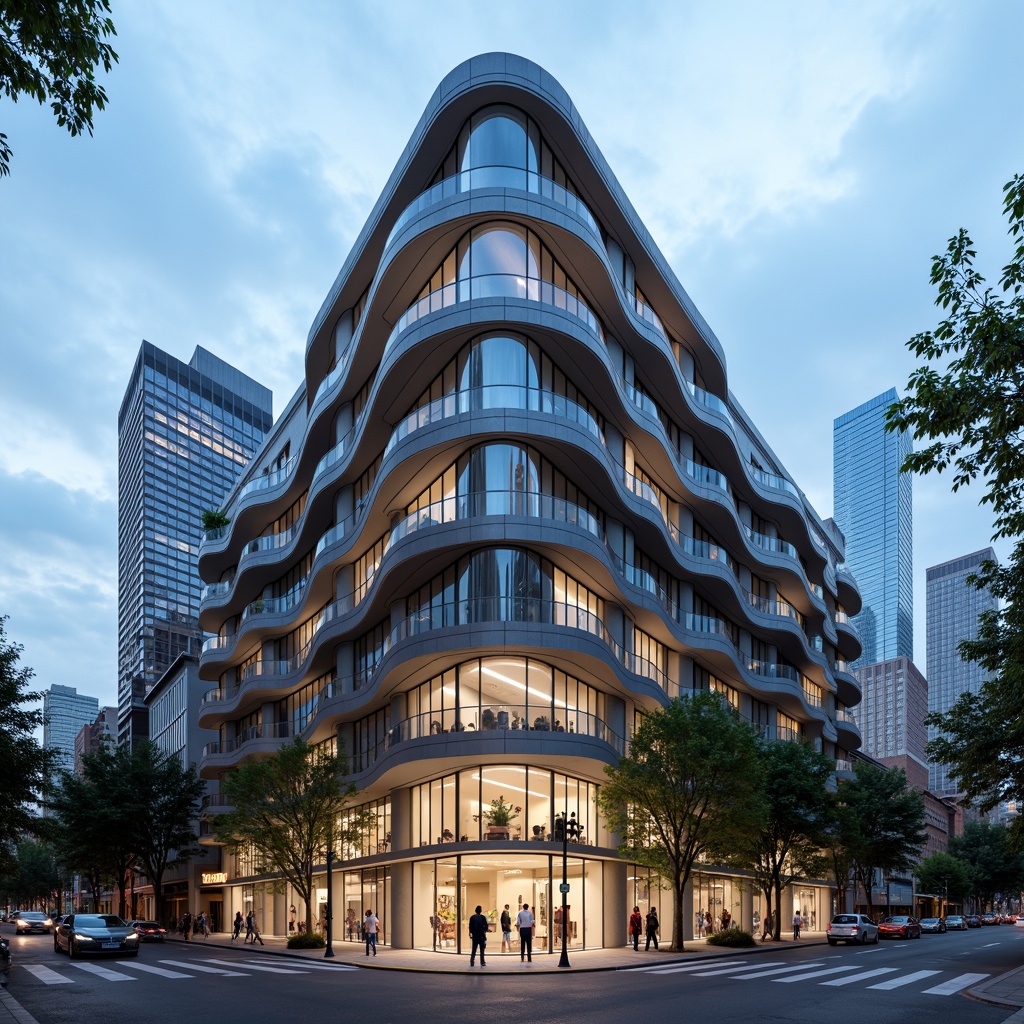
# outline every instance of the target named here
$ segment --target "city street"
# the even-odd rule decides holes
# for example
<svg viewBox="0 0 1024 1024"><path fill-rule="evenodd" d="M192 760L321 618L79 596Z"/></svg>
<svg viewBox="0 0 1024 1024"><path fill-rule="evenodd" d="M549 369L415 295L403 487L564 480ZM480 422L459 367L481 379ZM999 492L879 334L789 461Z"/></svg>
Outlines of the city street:
<svg viewBox="0 0 1024 1024"><path fill-rule="evenodd" d="M870 1024L919 1019L926 1014L955 1015L959 1024L992 1024L1006 1020L1017 1011L965 998L964 991L1019 966L1024 952L1024 930L1002 927L861 947L798 946L788 942L751 952L681 957L675 962L644 963L644 956L623 950L621 970L509 975L487 970L459 973L383 969L390 950L381 949L382 963L369 967L356 961L309 959L256 951L171 942L144 946L138 958L74 960L53 952L50 937L34 936L13 939L15 965L7 992L39 1023L142 1015L157 1024L234 1014L256 1022L285 1020L295 1015L372 1017L374 1024L404 1024L409 1021L448 1022L454 1014L497 1011L514 1020L618 1024L639 1013L666 1021L692 1016L720 1022L765 1020L812 1022L853 1019ZM0 1022L6 1021L6 1001L0 1007ZM494 956L490 967L500 968L502 958Z"/></svg>

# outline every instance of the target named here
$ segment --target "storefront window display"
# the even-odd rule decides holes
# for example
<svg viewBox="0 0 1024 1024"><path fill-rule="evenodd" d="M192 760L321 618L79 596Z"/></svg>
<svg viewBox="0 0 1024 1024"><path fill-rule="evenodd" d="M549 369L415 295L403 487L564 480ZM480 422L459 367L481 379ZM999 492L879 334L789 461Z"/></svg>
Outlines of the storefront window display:
<svg viewBox="0 0 1024 1024"><path fill-rule="evenodd" d="M372 910L379 919L378 943L387 944L390 927L390 893L391 885L390 872L384 867L345 872L341 908L334 911L334 919L337 923L334 939L357 942L363 942L362 925L366 910Z"/></svg>

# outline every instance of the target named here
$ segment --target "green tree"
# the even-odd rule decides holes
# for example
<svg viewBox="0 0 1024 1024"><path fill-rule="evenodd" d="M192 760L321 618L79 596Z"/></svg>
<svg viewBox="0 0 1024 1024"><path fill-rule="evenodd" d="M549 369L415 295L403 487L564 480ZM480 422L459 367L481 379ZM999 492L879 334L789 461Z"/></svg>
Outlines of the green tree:
<svg viewBox="0 0 1024 1024"><path fill-rule="evenodd" d="M919 891L942 895L944 911L949 901L959 902L971 894L972 886L972 873L969 865L962 860L946 852L936 852L922 860L916 870Z"/></svg>
<svg viewBox="0 0 1024 1024"><path fill-rule="evenodd" d="M852 864L853 875L864 889L869 915L873 908L871 888L876 872L886 875L907 870L914 864L926 839L923 795L908 787L905 772L898 768L881 768L865 761L857 761L854 766L854 778L839 780L838 788L839 837Z"/></svg>
<svg viewBox="0 0 1024 1024"><path fill-rule="evenodd" d="M38 799L53 763L52 754L41 747L34 737L34 732L42 723L42 710L25 707L31 702L41 699L42 694L28 691L29 684L34 674L31 668L18 666L23 648L8 641L5 630L7 617L0 617L0 871L9 874L16 870L13 851L23 834L32 830L36 820L30 809L31 804Z"/></svg>
<svg viewBox="0 0 1024 1024"><path fill-rule="evenodd" d="M336 755L323 755L298 738L265 760L246 760L225 779L221 789L234 810L217 816L214 825L219 840L234 850L252 849L262 870L278 872L290 883L305 904L307 934L313 933L313 866L324 859L326 851L358 845L371 825L372 814L351 810L349 804L358 793L354 783L342 783L346 762L343 749Z"/></svg>
<svg viewBox="0 0 1024 1024"><path fill-rule="evenodd" d="M1003 268L998 291L988 287L974 266L976 254L970 236L962 229L950 239L945 254L934 256L930 280L938 289L936 303L947 313L935 329L918 334L908 342L908 349L929 362L911 373L906 396L888 411L888 430L912 430L915 440L928 442L904 461L904 470L919 473L951 471L953 492L978 479L985 483L981 502L993 507L994 539L1013 540L1012 554L1006 564L984 563L972 584L989 589L1001 600L1001 609L982 616L977 639L960 644L961 656L982 666L990 676L978 694L964 693L947 716L931 715L927 721L945 733L929 745L930 757L947 765L969 798L989 809L1004 799L1024 797L1024 717L1019 713L1024 701L1024 291L1024 176L1018 174L1004 186L1004 211L1015 247L1011 261ZM1018 843L1024 841L1024 821L1013 825Z"/></svg>
<svg viewBox="0 0 1024 1024"><path fill-rule="evenodd" d="M1024 886L1024 858L1015 851L1008 830L1002 826L986 822L967 822L961 835L950 838L949 853L969 865L971 874L970 894L986 906L992 906L999 895L1019 892Z"/></svg>
<svg viewBox="0 0 1024 1024"><path fill-rule="evenodd" d="M62 890L64 878L60 868L54 847L47 843L33 838L25 838L17 845L15 869L6 881L5 887L18 902L40 907L45 911L60 904L55 902Z"/></svg>
<svg viewBox="0 0 1024 1024"><path fill-rule="evenodd" d="M703 855L725 860L749 832L760 828L764 812L761 768L754 729L742 721L717 693L705 692L677 700L644 718L633 737L628 755L605 769L608 780L599 793L599 805L610 829L621 837L620 852L633 861L657 871L673 884L673 934L679 949L683 948L683 894L696 860Z"/></svg>
<svg viewBox="0 0 1024 1024"><path fill-rule="evenodd" d="M782 890L796 878L818 875L823 868L822 848L827 842L829 819L829 782L835 769L835 761L807 744L782 741L769 741L760 743L759 755L767 797L765 819L760 829L748 834L750 839L744 844L744 858L751 867L757 884L765 896L767 906L773 909L773 939L779 940L782 928L781 909Z"/></svg>
<svg viewBox="0 0 1024 1024"><path fill-rule="evenodd" d="M100 65L108 73L119 57L105 38L116 34L110 14L109 0L5 0L0 6L0 94L16 102L22 94L42 103L48 101L59 125L74 136L93 131L93 111L104 109L108 98L105 91L96 81L95 74ZM0 177L10 173L9 163L12 153L5 134L0 133Z"/></svg>

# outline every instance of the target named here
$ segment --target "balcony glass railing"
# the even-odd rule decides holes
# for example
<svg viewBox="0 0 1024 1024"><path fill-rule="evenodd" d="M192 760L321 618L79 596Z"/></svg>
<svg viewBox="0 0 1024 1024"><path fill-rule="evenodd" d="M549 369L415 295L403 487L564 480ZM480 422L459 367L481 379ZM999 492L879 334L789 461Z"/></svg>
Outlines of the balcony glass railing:
<svg viewBox="0 0 1024 1024"><path fill-rule="evenodd" d="M476 189L499 188L517 189L552 200L581 217L599 238L601 233L596 221L586 206L577 196L552 180L521 168L502 166L484 166L465 171L442 180L412 201L398 217L388 237L389 244L402 227L418 214L441 200Z"/></svg>
<svg viewBox="0 0 1024 1024"><path fill-rule="evenodd" d="M783 491L799 499L801 494L795 484L780 475L771 473L758 467L751 465L749 469L751 475L754 480L769 488ZM812 530L812 537L816 536Z"/></svg>
<svg viewBox="0 0 1024 1024"><path fill-rule="evenodd" d="M644 321L654 327L667 341L667 333L661 320L652 308L641 300L633 293L626 293L626 297L629 305Z"/></svg>
<svg viewBox="0 0 1024 1024"><path fill-rule="evenodd" d="M799 560L798 551L794 545L780 538L769 536L756 531L744 523L743 531L751 542L756 546L768 552L784 554L791 558Z"/></svg>
<svg viewBox="0 0 1024 1024"><path fill-rule="evenodd" d="M233 580L226 580L206 585L201 592L201 601L206 601L227 594L230 590L233 584Z"/></svg>
<svg viewBox="0 0 1024 1024"><path fill-rule="evenodd" d="M734 425L734 420L726 402L717 396L701 388L684 376L682 382L694 400L722 416Z"/></svg>
<svg viewBox="0 0 1024 1024"><path fill-rule="evenodd" d="M251 480L243 486L239 493L238 498L240 499L251 493L275 487L287 480L293 471L297 461L293 456L284 466L272 472L265 473Z"/></svg>
<svg viewBox="0 0 1024 1024"><path fill-rule="evenodd" d="M775 679L784 679L802 685L802 675L795 667L765 660L751 659L748 663L748 669L754 675L762 678Z"/></svg>

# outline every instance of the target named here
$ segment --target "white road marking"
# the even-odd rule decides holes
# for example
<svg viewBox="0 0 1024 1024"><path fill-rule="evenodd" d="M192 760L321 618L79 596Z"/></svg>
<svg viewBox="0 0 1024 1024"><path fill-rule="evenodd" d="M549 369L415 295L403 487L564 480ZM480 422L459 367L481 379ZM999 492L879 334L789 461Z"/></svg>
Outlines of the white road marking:
<svg viewBox="0 0 1024 1024"><path fill-rule="evenodd" d="M131 961L119 961L118 966L137 970L158 975L164 977L175 979L191 978L195 976L178 971L169 970L148 964Z"/></svg>
<svg viewBox="0 0 1024 1024"><path fill-rule="evenodd" d="M108 981L118 982L125 981L136 981L137 979L128 975L113 971L96 964L90 964L72 961L69 966L82 970L95 975Z"/></svg>
<svg viewBox="0 0 1024 1024"><path fill-rule="evenodd" d="M992 942L994 943L989 943L982 946L981 948L990 948L996 946L1000 944L1000 942Z"/></svg>
<svg viewBox="0 0 1024 1024"><path fill-rule="evenodd" d="M277 965L292 965L297 966L301 963L301 969L306 970L345 971L351 971L361 969L356 965L346 964L342 963L333 965L316 962L310 962L305 959L301 960L281 959L248 960L246 963L271 963Z"/></svg>
<svg viewBox="0 0 1024 1024"><path fill-rule="evenodd" d="M792 983L811 979L834 974L844 973L849 971L859 969L853 966L840 966L798 975L791 977L775 979L776 983Z"/></svg>
<svg viewBox="0 0 1024 1024"><path fill-rule="evenodd" d="M31 964L24 964L23 968L43 983L48 985L65 984L74 984L73 979L64 976L43 965Z"/></svg>
<svg viewBox="0 0 1024 1024"><path fill-rule="evenodd" d="M757 970L751 973L735 975L735 978L742 980L763 978L776 975L792 973L802 971L808 968L824 966L819 962L817 963L804 963L799 965L786 967L777 968L773 970Z"/></svg>
<svg viewBox="0 0 1024 1024"><path fill-rule="evenodd" d="M180 967L196 971L224 976L244 977L251 976L243 972L227 970L220 968L210 967L186 962L164 959L159 962L172 966Z"/></svg>
<svg viewBox="0 0 1024 1024"><path fill-rule="evenodd" d="M868 987L870 989L887 991L895 989L935 975L941 972L934 970L919 971Z"/></svg>
<svg viewBox="0 0 1024 1024"><path fill-rule="evenodd" d="M706 977L734 973L749 969L751 965L748 963L741 967L734 967L704 971L693 975L696 977ZM768 962L761 965L763 967L773 967L782 965L785 962L777 961L775 962Z"/></svg>
<svg viewBox="0 0 1024 1024"><path fill-rule="evenodd" d="M968 973L926 990L921 994L927 994L947 996L954 994L966 987L989 977L989 974Z"/></svg>
<svg viewBox="0 0 1024 1024"><path fill-rule="evenodd" d="M826 986L838 987L877 976L895 972L898 968L879 968L852 976L821 983L821 985Z"/></svg>
<svg viewBox="0 0 1024 1024"><path fill-rule="evenodd" d="M283 974L300 974L304 971L288 968L282 968L246 963L244 966L247 971L251 970ZM223 965L228 967L237 966L237 961L227 961L212 959L205 962Z"/></svg>
<svg viewBox="0 0 1024 1024"><path fill-rule="evenodd" d="M705 963L682 965L654 965L637 968L624 968L624 973L642 973L663 974L688 972L705 969L709 964ZM729 961L719 962L717 966L723 966L749 963L749 961L736 960L738 961Z"/></svg>

